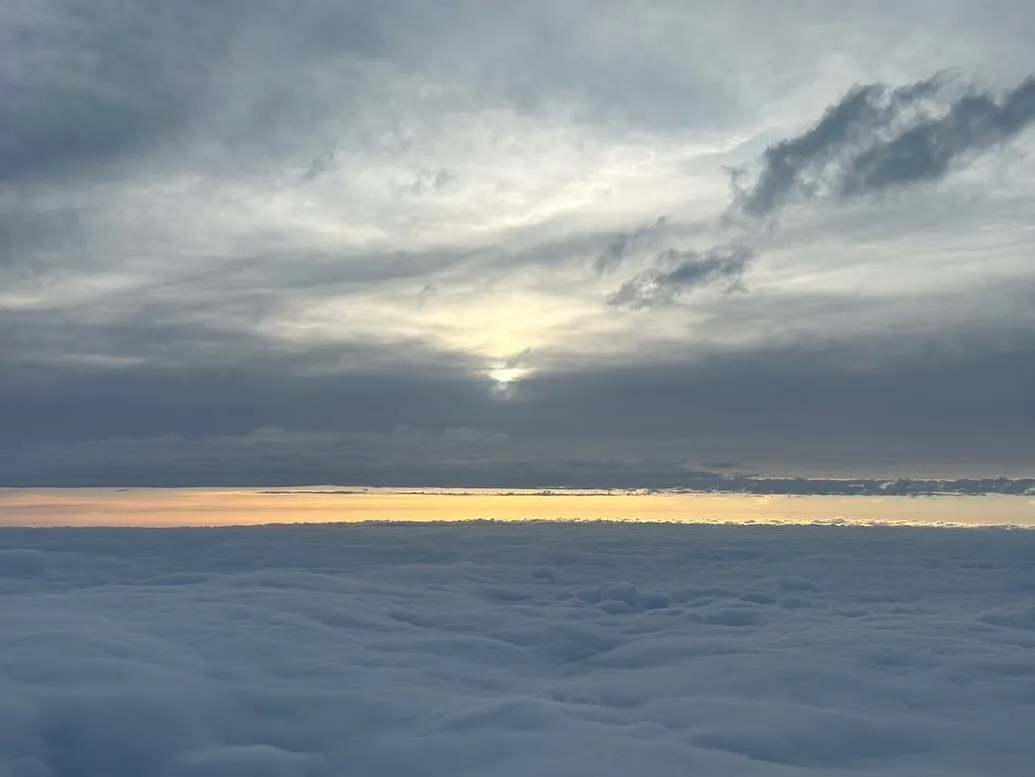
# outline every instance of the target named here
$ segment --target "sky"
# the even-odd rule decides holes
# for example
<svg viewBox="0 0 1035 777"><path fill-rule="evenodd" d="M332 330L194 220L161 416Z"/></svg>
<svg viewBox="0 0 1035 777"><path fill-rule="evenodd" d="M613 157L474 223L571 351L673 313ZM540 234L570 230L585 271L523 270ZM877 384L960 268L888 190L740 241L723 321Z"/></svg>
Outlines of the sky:
<svg viewBox="0 0 1035 777"><path fill-rule="evenodd" d="M144 527L151 528L328 524L459 522L475 529L482 522L601 522L606 521L696 524L756 524L787 525L1035 529L1035 495L975 494L931 497L789 494L694 493L625 491L621 492L470 489L407 489L117 488L61 488L46 489L0 488L0 530L22 528Z"/></svg>
<svg viewBox="0 0 1035 777"><path fill-rule="evenodd" d="M397 485L601 485L673 482L694 471L835 476L1025 476L1035 470L1035 159L1035 6L1026 0L855 2L480 1L208 0L15 0L0 7L0 485L182 485L370 482Z"/></svg>

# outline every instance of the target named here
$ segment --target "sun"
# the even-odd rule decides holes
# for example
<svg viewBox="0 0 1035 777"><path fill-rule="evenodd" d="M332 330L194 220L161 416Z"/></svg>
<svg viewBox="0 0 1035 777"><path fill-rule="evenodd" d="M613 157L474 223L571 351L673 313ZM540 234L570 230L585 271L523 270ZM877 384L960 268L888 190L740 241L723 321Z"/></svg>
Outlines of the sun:
<svg viewBox="0 0 1035 777"><path fill-rule="evenodd" d="M513 353L506 357L498 356L485 364L484 374L491 382L493 392L499 396L512 397L518 384L534 372L533 368L526 363L532 351L530 347L518 353Z"/></svg>
<svg viewBox="0 0 1035 777"><path fill-rule="evenodd" d="M492 393L500 399L511 399L516 397L519 383L533 371L528 368L515 366L511 364L505 364L486 370L486 375L492 383Z"/></svg>
<svg viewBox="0 0 1035 777"><path fill-rule="evenodd" d="M490 369L487 374L499 387L506 387L514 383L524 377L528 372L527 368L504 366Z"/></svg>

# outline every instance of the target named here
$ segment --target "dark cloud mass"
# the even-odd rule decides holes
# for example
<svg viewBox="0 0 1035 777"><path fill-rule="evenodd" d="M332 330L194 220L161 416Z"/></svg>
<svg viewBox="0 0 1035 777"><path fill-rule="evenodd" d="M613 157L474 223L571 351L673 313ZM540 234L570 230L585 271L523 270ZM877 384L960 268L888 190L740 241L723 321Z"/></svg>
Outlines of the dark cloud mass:
<svg viewBox="0 0 1035 777"><path fill-rule="evenodd" d="M805 198L828 196L845 199L941 178L970 155L1014 138L1035 119L1035 79L1028 79L999 98L970 86L960 89L959 80L943 73L905 87L874 84L852 88L808 133L776 143L765 151L761 161L761 170L754 184L737 190L736 206L749 216L766 216L777 210L793 195ZM745 172L739 169L734 180L739 181Z"/></svg>
<svg viewBox="0 0 1035 777"><path fill-rule="evenodd" d="M840 186L841 195L850 196L871 191L879 191L889 187L939 178L946 174L954 162L971 152L978 152L1015 137L1035 119L1035 79L1029 79L997 101L989 95L970 92L952 105L944 116L935 120L920 123L887 143L871 147L853 161Z"/></svg>
<svg viewBox="0 0 1035 777"><path fill-rule="evenodd" d="M25 6L26 12L19 15L17 5L2 14L4 51L0 58L0 87L4 96L4 110L0 122L0 182L19 180L27 183L51 176L66 178L90 168L154 150L161 143L170 141L186 129L207 97L216 61L224 55L226 38L235 24L231 3L222 9L198 0L186 0L174 9L149 0L128 3L46 2Z"/></svg>

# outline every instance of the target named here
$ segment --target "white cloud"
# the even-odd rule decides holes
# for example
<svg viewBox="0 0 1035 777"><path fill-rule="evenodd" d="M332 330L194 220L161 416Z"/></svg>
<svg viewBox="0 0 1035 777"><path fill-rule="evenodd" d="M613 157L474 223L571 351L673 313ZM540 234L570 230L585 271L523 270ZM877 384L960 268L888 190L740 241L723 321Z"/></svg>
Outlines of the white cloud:
<svg viewBox="0 0 1035 777"><path fill-rule="evenodd" d="M1035 754L1029 733L1035 627L1024 576L1035 535L1023 532L856 528L484 524L480 525L274 527L257 529L2 531L0 579L4 626L0 636L0 773L10 777L112 775L397 775L656 774L773 775L1028 775Z"/></svg>

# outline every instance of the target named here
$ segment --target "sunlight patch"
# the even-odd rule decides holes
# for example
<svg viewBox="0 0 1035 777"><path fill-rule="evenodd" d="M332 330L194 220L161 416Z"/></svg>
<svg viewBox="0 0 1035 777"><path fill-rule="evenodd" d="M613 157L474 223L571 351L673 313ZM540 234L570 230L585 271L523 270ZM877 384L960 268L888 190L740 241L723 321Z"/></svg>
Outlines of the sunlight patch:
<svg viewBox="0 0 1035 777"><path fill-rule="evenodd" d="M489 370L488 375L499 387L506 387L518 381L527 376L530 372L529 368L504 366Z"/></svg>

